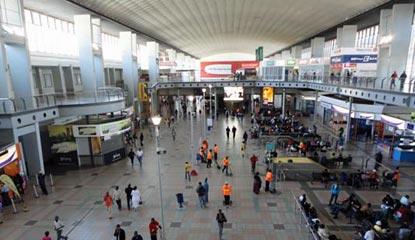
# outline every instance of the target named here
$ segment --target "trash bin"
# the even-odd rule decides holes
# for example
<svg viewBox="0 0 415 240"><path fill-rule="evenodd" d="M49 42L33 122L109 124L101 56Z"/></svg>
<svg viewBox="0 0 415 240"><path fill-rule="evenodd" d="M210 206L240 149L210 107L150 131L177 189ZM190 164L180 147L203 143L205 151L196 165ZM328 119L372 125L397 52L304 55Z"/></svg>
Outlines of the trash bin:
<svg viewBox="0 0 415 240"><path fill-rule="evenodd" d="M183 196L183 193L177 193L176 195L177 201L179 205L180 209L181 207L182 209L184 200Z"/></svg>

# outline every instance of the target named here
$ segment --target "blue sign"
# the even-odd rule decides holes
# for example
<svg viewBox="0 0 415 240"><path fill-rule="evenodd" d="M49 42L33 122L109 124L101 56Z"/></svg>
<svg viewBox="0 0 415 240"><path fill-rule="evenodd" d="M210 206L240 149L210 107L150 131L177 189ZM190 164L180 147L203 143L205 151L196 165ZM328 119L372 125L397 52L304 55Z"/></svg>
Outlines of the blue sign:
<svg viewBox="0 0 415 240"><path fill-rule="evenodd" d="M350 63L377 63L378 56L375 54L370 54L368 55L345 55L333 57L331 59L331 64Z"/></svg>

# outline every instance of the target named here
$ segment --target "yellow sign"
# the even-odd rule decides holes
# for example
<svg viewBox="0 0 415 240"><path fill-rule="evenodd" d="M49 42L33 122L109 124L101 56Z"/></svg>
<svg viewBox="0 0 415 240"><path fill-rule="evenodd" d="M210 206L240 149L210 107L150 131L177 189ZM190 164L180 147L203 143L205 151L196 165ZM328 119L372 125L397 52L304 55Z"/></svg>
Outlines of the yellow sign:
<svg viewBox="0 0 415 240"><path fill-rule="evenodd" d="M146 83L140 82L142 83L138 83L138 93L139 101L142 102L147 102L149 101L147 89L147 83Z"/></svg>
<svg viewBox="0 0 415 240"><path fill-rule="evenodd" d="M273 103L274 91L273 87L263 87L263 94L262 92L263 102L265 104L271 104Z"/></svg>

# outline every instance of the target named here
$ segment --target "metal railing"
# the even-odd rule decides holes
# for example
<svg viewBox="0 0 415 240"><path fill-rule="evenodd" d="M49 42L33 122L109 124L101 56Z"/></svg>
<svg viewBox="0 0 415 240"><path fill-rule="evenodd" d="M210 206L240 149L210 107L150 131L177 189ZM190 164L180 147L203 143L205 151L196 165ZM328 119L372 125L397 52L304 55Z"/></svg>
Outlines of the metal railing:
<svg viewBox="0 0 415 240"><path fill-rule="evenodd" d="M42 95L30 97L24 97L9 99L11 98L0 98L0 114L8 114L32 110L61 105L73 105L109 102L124 100L127 95L123 89L119 88L107 88L91 92L74 92L58 93Z"/></svg>
<svg viewBox="0 0 415 240"><path fill-rule="evenodd" d="M305 227L300 229L305 229L307 233L307 239L311 240L320 240L320 238L313 230L311 225L308 220L308 218L305 213L297 197L292 193L293 198L294 202L294 214L296 218L298 214L299 216L299 227L303 226Z"/></svg>

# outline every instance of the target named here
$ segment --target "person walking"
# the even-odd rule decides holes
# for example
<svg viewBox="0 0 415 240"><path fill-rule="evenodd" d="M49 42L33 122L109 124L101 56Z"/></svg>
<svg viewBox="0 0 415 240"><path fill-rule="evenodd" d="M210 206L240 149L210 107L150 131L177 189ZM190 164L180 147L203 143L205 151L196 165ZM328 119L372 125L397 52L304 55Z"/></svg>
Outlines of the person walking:
<svg viewBox="0 0 415 240"><path fill-rule="evenodd" d="M137 155L136 153L137 157L137 158L139 162L141 168L142 166L142 161L144 152L143 152L142 148L139 148L137 151Z"/></svg>
<svg viewBox="0 0 415 240"><path fill-rule="evenodd" d="M137 211L139 207L141 200L141 196L140 192L137 188L137 186L134 186L132 193L131 191L132 199L132 209L133 207L134 211Z"/></svg>
<svg viewBox="0 0 415 240"><path fill-rule="evenodd" d="M247 143L248 135L246 131L245 131L243 135L243 142Z"/></svg>
<svg viewBox="0 0 415 240"><path fill-rule="evenodd" d="M273 175L271 170L269 169L268 168L265 178L265 192L269 192L270 190L269 188L270 182L272 179Z"/></svg>
<svg viewBox="0 0 415 240"><path fill-rule="evenodd" d="M131 240L143 240L143 238L139 233L138 235L138 231L134 231L134 234Z"/></svg>
<svg viewBox="0 0 415 240"><path fill-rule="evenodd" d="M397 184L400 177L400 174L399 165L395 170L392 177L392 187L397 187Z"/></svg>
<svg viewBox="0 0 415 240"><path fill-rule="evenodd" d="M151 218L151 221L149 225L149 230L151 238L151 240L157 240L157 235L158 229L162 229L162 226L153 218Z"/></svg>
<svg viewBox="0 0 415 240"><path fill-rule="evenodd" d="M218 157L218 153L219 149L217 145L218 144L214 144L213 152L214 154L214 159L217 165L218 165L217 161Z"/></svg>
<svg viewBox="0 0 415 240"><path fill-rule="evenodd" d="M49 231L47 231L44 233L45 235L46 236L42 237L42 240L52 240L52 238L48 236L50 235Z"/></svg>
<svg viewBox="0 0 415 240"><path fill-rule="evenodd" d="M391 82L390 86L391 90L393 88L395 88L395 81L398 76L395 70L391 76Z"/></svg>
<svg viewBox="0 0 415 240"><path fill-rule="evenodd" d="M253 175L255 172L256 166L257 160L258 162L258 157L254 154L253 154L250 159L251 167L251 171Z"/></svg>
<svg viewBox="0 0 415 240"><path fill-rule="evenodd" d="M46 186L45 176L42 171L39 171L38 176L37 174L39 184L42 192L42 194L47 195L48 195L48 192Z"/></svg>
<svg viewBox="0 0 415 240"><path fill-rule="evenodd" d="M408 75L404 72L406 71L403 71L399 78L400 80L400 90L403 90L404 86L407 76Z"/></svg>
<svg viewBox="0 0 415 240"><path fill-rule="evenodd" d="M133 148L131 148L128 154L128 158L129 157L131 161L131 165L134 165L134 159L136 155L133 150Z"/></svg>
<svg viewBox="0 0 415 240"><path fill-rule="evenodd" d="M126 240L126 236L125 231L121 228L120 224L117 224L116 227L114 234L114 236L116 239L117 240Z"/></svg>
<svg viewBox="0 0 415 240"><path fill-rule="evenodd" d="M262 185L262 181L259 175L259 172L256 172L254 178L253 192L257 194L261 193L260 192L261 187Z"/></svg>
<svg viewBox="0 0 415 240"><path fill-rule="evenodd" d="M108 217L111 221L112 217L112 209L113 201L112 196L108 193L110 192L106 192L106 194L104 196L104 202L108 213Z"/></svg>
<svg viewBox="0 0 415 240"><path fill-rule="evenodd" d="M338 203L337 202L338 196L340 192L340 187L337 183L333 183L335 184L332 184L330 191L331 192L331 196L329 202L329 206L331 206L334 199L334 204Z"/></svg>
<svg viewBox="0 0 415 240"><path fill-rule="evenodd" d="M143 133L141 131L139 138L140 139L140 143L141 147L143 147L143 143L144 139Z"/></svg>
<svg viewBox="0 0 415 240"><path fill-rule="evenodd" d="M229 165L230 164L228 156L227 156L223 159L222 163L223 165L222 174L224 171L227 177L229 175L228 171Z"/></svg>
<svg viewBox="0 0 415 240"><path fill-rule="evenodd" d="M230 129L229 126L227 126L226 131L227 140L229 140Z"/></svg>
<svg viewBox="0 0 415 240"><path fill-rule="evenodd" d="M113 192L112 197L115 201L119 210L121 211L121 191L120 191L118 186L116 186Z"/></svg>
<svg viewBox="0 0 415 240"><path fill-rule="evenodd" d="M176 132L173 126L172 130L171 134L172 134L173 141L175 142L176 136Z"/></svg>
<svg viewBox="0 0 415 240"><path fill-rule="evenodd" d="M205 190L205 203L208 203L209 198L208 200L209 187L208 178L205 178L203 185L203 186Z"/></svg>
<svg viewBox="0 0 415 240"><path fill-rule="evenodd" d="M69 238L66 236L62 235L64 226L63 221L62 223L59 219L59 216L55 216L54 224L54 228L56 232L57 236L56 240L60 240L62 239L66 240Z"/></svg>
<svg viewBox="0 0 415 240"><path fill-rule="evenodd" d="M210 149L207 154L207 168L211 168L213 158L212 149Z"/></svg>
<svg viewBox="0 0 415 240"><path fill-rule="evenodd" d="M131 209L132 193L133 189L131 186L131 184L128 184L127 188L125 190L127 202L128 210L132 210Z"/></svg>
<svg viewBox="0 0 415 240"><path fill-rule="evenodd" d="M242 142L241 147L241 155L242 159L244 159L246 150L246 146L245 142Z"/></svg>
<svg viewBox="0 0 415 240"><path fill-rule="evenodd" d="M187 163L186 161L185 166L185 180L187 180L191 181L190 175L191 167L191 166L188 161Z"/></svg>
<svg viewBox="0 0 415 240"><path fill-rule="evenodd" d="M216 217L216 221L218 222L219 234L219 240L222 240L224 224L225 223L227 222L226 216L224 214L221 209L219 209L217 214Z"/></svg>
<svg viewBox="0 0 415 240"><path fill-rule="evenodd" d="M232 190L232 186L227 182L226 181L222 188L223 193L224 197L224 205L228 207L230 204L231 203L230 198Z"/></svg>
<svg viewBox="0 0 415 240"><path fill-rule="evenodd" d="M201 181L200 183L199 181L198 188L197 186L196 191L198 195L200 206L201 208L205 208L206 207L205 202L205 195L206 191L202 185Z"/></svg>
<svg viewBox="0 0 415 240"><path fill-rule="evenodd" d="M133 138L134 147L137 147L138 141L137 133L135 132L134 131Z"/></svg>
<svg viewBox="0 0 415 240"><path fill-rule="evenodd" d="M236 133L237 130L235 126L234 125L232 129L233 139L235 139Z"/></svg>
<svg viewBox="0 0 415 240"><path fill-rule="evenodd" d="M374 168L376 170L381 166L383 158L383 156L381 152L382 151L378 151L375 155L375 160L376 162Z"/></svg>

